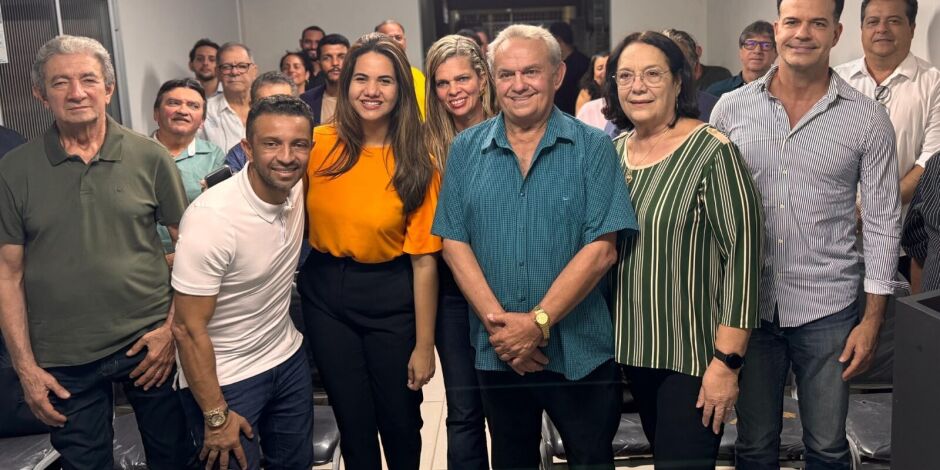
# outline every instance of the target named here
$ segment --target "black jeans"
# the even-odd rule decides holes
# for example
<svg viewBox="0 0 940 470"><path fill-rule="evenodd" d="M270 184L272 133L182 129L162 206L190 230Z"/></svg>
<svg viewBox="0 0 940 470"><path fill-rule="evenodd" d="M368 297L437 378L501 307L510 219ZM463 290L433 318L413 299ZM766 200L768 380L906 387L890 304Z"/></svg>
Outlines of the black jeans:
<svg viewBox="0 0 940 470"><path fill-rule="evenodd" d="M306 260L298 282L301 295L308 340L336 417L341 437L341 448L346 469L381 469L381 455L376 433L380 433L388 470L417 470L420 462L422 418L420 414L421 392L407 389L407 366L416 341L411 263L407 255L387 263L367 264L333 257L313 250Z"/></svg>
<svg viewBox="0 0 940 470"><path fill-rule="evenodd" d="M701 377L697 377L669 370L627 366L626 373L630 381L630 387L638 407L644 432L652 446L655 469L714 470L722 434L716 434L702 424L702 410L695 407L702 381Z"/></svg>
<svg viewBox="0 0 940 470"><path fill-rule="evenodd" d="M544 371L519 376L514 372L477 371L483 394L483 401L492 439L492 465L494 469L538 469L540 464L539 445L541 434L541 417L543 410L548 414L563 439L569 469L614 469L612 441L619 425L622 396L619 366L611 359L599 366L588 375L578 380L569 380L557 373Z"/></svg>
<svg viewBox="0 0 940 470"><path fill-rule="evenodd" d="M474 365L475 351L470 341L469 320L470 310L467 302L454 283L449 270L443 263L439 263L441 281L438 311L436 322L436 345L440 358L445 387L447 406L446 424L447 430L447 465L449 470L477 470L489 468L488 462L483 403Z"/></svg>
<svg viewBox="0 0 940 470"><path fill-rule="evenodd" d="M128 375L146 355L146 349L131 358L126 356L129 345L112 354L86 365L46 368L72 396L64 400L50 394L54 407L68 418L63 428L51 428L51 443L62 456L63 468L96 470L113 468L112 440L113 392L112 383L121 383L128 399L134 410L146 455L148 468L155 470L175 470L191 468L195 465L195 445L186 427L184 413L179 395L172 387L172 376L161 386L151 388L147 391L135 386Z"/></svg>

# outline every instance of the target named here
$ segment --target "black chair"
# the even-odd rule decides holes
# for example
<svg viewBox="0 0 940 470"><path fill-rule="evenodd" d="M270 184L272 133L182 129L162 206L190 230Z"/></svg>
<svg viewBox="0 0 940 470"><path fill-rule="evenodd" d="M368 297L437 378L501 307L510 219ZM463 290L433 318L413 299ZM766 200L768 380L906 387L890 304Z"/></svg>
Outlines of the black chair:
<svg viewBox="0 0 940 470"><path fill-rule="evenodd" d="M638 413L628 412L621 414L620 425L612 443L615 458L619 466L649 465L652 461L651 447L643 431ZM805 448L802 441L802 424L799 418L798 401L794 398L784 397L780 451L780 459L783 464L790 466L801 466ZM555 458L565 460L564 445L560 435L547 414L543 414L542 429L542 440L540 448L542 470L553 469ZM734 460L734 445L737 435L737 418L733 411L726 424L719 450L719 461L731 464Z"/></svg>

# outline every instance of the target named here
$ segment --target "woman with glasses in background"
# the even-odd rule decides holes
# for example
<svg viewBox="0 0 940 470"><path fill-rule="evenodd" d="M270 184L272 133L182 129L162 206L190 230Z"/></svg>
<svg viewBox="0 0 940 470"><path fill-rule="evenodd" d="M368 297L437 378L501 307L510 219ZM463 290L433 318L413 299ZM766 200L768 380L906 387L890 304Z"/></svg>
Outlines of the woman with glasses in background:
<svg viewBox="0 0 940 470"><path fill-rule="evenodd" d="M443 370L447 405L446 421L448 441L447 461L449 469L488 469L484 413L474 365L475 353L470 341L469 307L446 264L439 258L440 290L436 328L436 344ZM482 52L474 40L462 35L450 35L442 38L431 46L426 59L428 97L425 136L428 148L435 157L441 172L445 171L446 159L450 145L456 134L493 116L496 111L495 92L492 78Z"/></svg>
<svg viewBox="0 0 940 470"><path fill-rule="evenodd" d="M759 324L757 292L761 265L762 217L760 198L736 147L721 133L697 119L699 113L690 68L681 50L670 38L655 32L629 34L613 51L609 63L613 76L606 82L607 118L626 131L615 139L640 227L638 236L622 239L614 292L615 350L617 361L625 365L646 436L651 443L657 468L714 469L724 420L735 404L739 371L751 329Z"/></svg>

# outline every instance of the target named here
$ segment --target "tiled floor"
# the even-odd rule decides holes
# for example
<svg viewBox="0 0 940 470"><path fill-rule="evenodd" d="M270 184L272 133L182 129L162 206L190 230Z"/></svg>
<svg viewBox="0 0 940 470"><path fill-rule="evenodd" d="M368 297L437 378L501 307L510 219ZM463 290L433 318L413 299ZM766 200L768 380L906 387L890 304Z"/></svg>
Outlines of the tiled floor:
<svg viewBox="0 0 940 470"><path fill-rule="evenodd" d="M445 420L446 416L446 406L443 380L440 371L440 365L438 359L437 371L433 379L424 389L424 400L421 408L424 424L421 432L422 436L422 450L420 470L447 470L447 465L446 455L447 451L447 444ZM638 470L653 470L653 465L645 465L631 468ZM328 465L313 467L318 470L332 468ZM717 467L716 470L733 470L733 467ZM560 466L555 468L563 469L566 467ZM383 470L386 468L383 461ZM341 465L342 470L346 468Z"/></svg>

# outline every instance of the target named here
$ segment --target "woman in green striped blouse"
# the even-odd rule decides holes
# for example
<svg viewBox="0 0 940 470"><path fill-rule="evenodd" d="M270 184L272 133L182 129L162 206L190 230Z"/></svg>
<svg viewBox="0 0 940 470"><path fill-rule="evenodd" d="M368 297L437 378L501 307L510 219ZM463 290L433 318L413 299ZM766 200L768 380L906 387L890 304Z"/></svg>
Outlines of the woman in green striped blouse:
<svg viewBox="0 0 940 470"><path fill-rule="evenodd" d="M659 468L714 469L723 422L738 396L738 372L743 361L750 329L759 325L758 286L761 264L762 216L760 198L736 147L720 132L696 119L698 112L695 89L688 62L676 44L658 32L634 33L623 40L609 57L608 70L614 71L604 87L609 103L619 103L607 109L607 117L626 132L616 139L640 228L639 235L621 240L615 287L615 352L620 363L625 364L646 434L653 447L654 461Z"/></svg>

